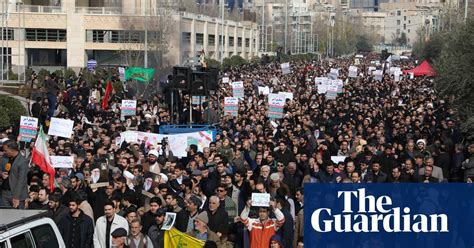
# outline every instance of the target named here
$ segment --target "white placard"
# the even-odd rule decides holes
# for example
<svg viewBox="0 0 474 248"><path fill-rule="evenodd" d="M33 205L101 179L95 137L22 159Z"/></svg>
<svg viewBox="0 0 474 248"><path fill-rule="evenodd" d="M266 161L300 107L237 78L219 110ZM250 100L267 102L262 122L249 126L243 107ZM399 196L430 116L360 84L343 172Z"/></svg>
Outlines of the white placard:
<svg viewBox="0 0 474 248"><path fill-rule="evenodd" d="M176 218L176 213L170 212L166 212L165 218L163 222L163 226L162 226L161 230L170 230L174 225Z"/></svg>
<svg viewBox="0 0 474 248"><path fill-rule="evenodd" d="M334 80L338 78L339 74L339 69L335 68L331 68L330 72L327 75L329 79L333 79Z"/></svg>
<svg viewBox="0 0 474 248"><path fill-rule="evenodd" d="M368 74L371 75L373 70L374 72L376 69L376 67L369 66L368 69Z"/></svg>
<svg viewBox="0 0 474 248"><path fill-rule="evenodd" d="M225 97L224 100L224 105L238 105L238 103L239 99L235 97Z"/></svg>
<svg viewBox="0 0 474 248"><path fill-rule="evenodd" d="M350 78L354 78L357 77L358 68L355 66L351 66L349 67L349 71L348 75Z"/></svg>
<svg viewBox="0 0 474 248"><path fill-rule="evenodd" d="M269 207L270 199L270 194L266 193L252 193L251 199L252 205L252 206L257 207Z"/></svg>
<svg viewBox="0 0 474 248"><path fill-rule="evenodd" d="M73 156L50 156L51 161L53 169L54 168L73 168L74 160Z"/></svg>
<svg viewBox="0 0 474 248"><path fill-rule="evenodd" d="M375 80L381 81L383 77L383 71L381 70L375 70L374 72L373 70L373 75Z"/></svg>
<svg viewBox="0 0 474 248"><path fill-rule="evenodd" d="M291 92L279 92L278 94L282 96L286 99L294 100L293 99L293 93Z"/></svg>
<svg viewBox="0 0 474 248"><path fill-rule="evenodd" d="M118 68L120 81L124 82L126 81L125 78L125 69L124 67L120 67Z"/></svg>
<svg viewBox="0 0 474 248"><path fill-rule="evenodd" d="M290 74L291 72L290 64L288 62L286 63L282 63L281 66L282 73L283 75Z"/></svg>
<svg viewBox="0 0 474 248"><path fill-rule="evenodd" d="M268 95L270 92L270 88L268 86L262 87L259 86L258 89L258 93L259 95L263 94L264 95Z"/></svg>
<svg viewBox="0 0 474 248"><path fill-rule="evenodd" d="M230 81L228 77L223 77L222 80L223 83L229 83L229 81Z"/></svg>
<svg viewBox="0 0 474 248"><path fill-rule="evenodd" d="M344 162L346 158L345 156L331 156L331 161L335 163L336 164L338 164L340 162Z"/></svg>
<svg viewBox="0 0 474 248"><path fill-rule="evenodd" d="M57 136L67 138L71 138L71 137L73 133L74 121L65 119L56 118L52 117L54 118L51 118L50 126L48 131L48 135L53 136Z"/></svg>

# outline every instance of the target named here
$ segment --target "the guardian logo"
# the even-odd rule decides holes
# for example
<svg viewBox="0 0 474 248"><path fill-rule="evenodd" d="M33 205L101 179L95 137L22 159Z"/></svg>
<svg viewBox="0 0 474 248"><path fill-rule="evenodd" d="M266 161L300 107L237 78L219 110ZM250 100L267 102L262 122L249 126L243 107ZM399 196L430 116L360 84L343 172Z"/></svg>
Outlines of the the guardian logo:
<svg viewBox="0 0 474 248"><path fill-rule="evenodd" d="M315 210L311 216L311 225L315 231L324 233L331 232L346 233L350 232L359 233L382 232L430 233L449 232L448 227L448 216L445 214L432 214L428 215L422 214L412 214L410 207L399 208L401 207L390 207L393 205L391 197L383 195L377 198L372 195L366 195L365 187L360 189L348 191L338 191L336 197L343 200L343 208L342 213L332 213L330 208L319 208ZM352 205L352 199L358 203L358 207Z"/></svg>

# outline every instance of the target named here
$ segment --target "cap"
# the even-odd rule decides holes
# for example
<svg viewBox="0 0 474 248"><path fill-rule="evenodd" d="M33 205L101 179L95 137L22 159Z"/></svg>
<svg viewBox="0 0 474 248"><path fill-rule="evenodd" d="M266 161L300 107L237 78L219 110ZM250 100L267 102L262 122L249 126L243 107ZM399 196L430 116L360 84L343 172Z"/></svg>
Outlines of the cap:
<svg viewBox="0 0 474 248"><path fill-rule="evenodd" d="M158 151L156 150L152 150L148 152L148 156L152 155L158 158L159 156Z"/></svg>
<svg viewBox="0 0 474 248"><path fill-rule="evenodd" d="M127 231L123 228L120 227L120 228L115 229L111 234L112 237L126 237L127 235Z"/></svg>
<svg viewBox="0 0 474 248"><path fill-rule="evenodd" d="M419 141L418 139L416 143L418 144L419 143L423 143L426 147L426 141L422 139L419 139Z"/></svg>
<svg viewBox="0 0 474 248"><path fill-rule="evenodd" d="M158 216L162 216L166 214L166 209L162 208L160 208L155 212L154 216L156 217Z"/></svg>
<svg viewBox="0 0 474 248"><path fill-rule="evenodd" d="M206 224L208 224L209 220L207 213L208 212L202 212L196 216L195 219L195 220L199 220L205 223Z"/></svg>
<svg viewBox="0 0 474 248"><path fill-rule="evenodd" d="M192 175L195 176L202 176L202 172L203 171L196 169L192 171Z"/></svg>
<svg viewBox="0 0 474 248"><path fill-rule="evenodd" d="M75 175L80 181L84 181L85 178L83 173L76 173Z"/></svg>
<svg viewBox="0 0 474 248"><path fill-rule="evenodd" d="M70 179L68 178L70 177L63 176L61 181L61 185L65 188L68 189L72 188L72 183Z"/></svg>
<svg viewBox="0 0 474 248"><path fill-rule="evenodd" d="M151 114L147 114L149 113L145 114L145 118L151 118L152 117Z"/></svg>

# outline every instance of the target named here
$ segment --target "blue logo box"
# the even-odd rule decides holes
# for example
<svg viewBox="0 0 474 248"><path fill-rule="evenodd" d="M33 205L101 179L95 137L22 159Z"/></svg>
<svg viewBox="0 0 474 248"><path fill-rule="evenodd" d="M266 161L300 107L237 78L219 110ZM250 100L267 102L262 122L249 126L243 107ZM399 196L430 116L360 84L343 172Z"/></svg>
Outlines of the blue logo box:
<svg viewBox="0 0 474 248"><path fill-rule="evenodd" d="M474 248L474 186L469 184L421 184L304 184L304 242L306 247L329 248L396 248L418 247L425 248Z"/></svg>

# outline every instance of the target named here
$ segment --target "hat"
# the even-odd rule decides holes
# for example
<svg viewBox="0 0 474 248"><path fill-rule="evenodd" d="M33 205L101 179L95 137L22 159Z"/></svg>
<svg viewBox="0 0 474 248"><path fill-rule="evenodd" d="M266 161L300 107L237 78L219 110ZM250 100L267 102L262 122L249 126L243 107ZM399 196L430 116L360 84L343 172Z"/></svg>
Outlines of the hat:
<svg viewBox="0 0 474 248"><path fill-rule="evenodd" d="M419 139L419 141L418 139L416 143L418 144L419 143L423 143L426 147L426 141L422 139Z"/></svg>
<svg viewBox="0 0 474 248"><path fill-rule="evenodd" d="M195 219L195 220L199 220L205 223L206 224L208 224L209 220L207 213L208 212L202 212L196 216Z"/></svg>
<svg viewBox="0 0 474 248"><path fill-rule="evenodd" d="M166 174L162 173L159 174L161 178L163 181L163 183L167 183L169 180L168 176Z"/></svg>
<svg viewBox="0 0 474 248"><path fill-rule="evenodd" d="M85 178L83 174L81 173L76 173L75 175L80 181L84 181Z"/></svg>
<svg viewBox="0 0 474 248"><path fill-rule="evenodd" d="M277 242L280 246L281 247L283 247L283 243L281 238L278 234L274 234L271 238L270 240L270 244L272 240L273 241Z"/></svg>
<svg viewBox="0 0 474 248"><path fill-rule="evenodd" d="M67 177L63 176L61 181L61 185L65 188L68 189L72 188L72 184L70 179Z"/></svg>
<svg viewBox="0 0 474 248"><path fill-rule="evenodd" d="M111 234L112 237L126 237L127 235L127 231L123 228L120 227L120 228L115 229Z"/></svg>
<svg viewBox="0 0 474 248"><path fill-rule="evenodd" d="M192 171L192 176L202 176L202 171L197 169L196 169Z"/></svg>
<svg viewBox="0 0 474 248"><path fill-rule="evenodd" d="M151 114L147 114L149 113L145 114L145 118L151 118L152 117Z"/></svg>
<svg viewBox="0 0 474 248"><path fill-rule="evenodd" d="M166 214L166 209L164 208L160 208L155 212L154 216L156 217L159 216L162 216Z"/></svg>
<svg viewBox="0 0 474 248"><path fill-rule="evenodd" d="M158 158L159 156L158 151L156 150L152 150L148 152L148 156L152 155Z"/></svg>
<svg viewBox="0 0 474 248"><path fill-rule="evenodd" d="M198 197L194 195L192 195L189 199L189 201L193 203L195 205L199 207L202 205L202 200Z"/></svg>

